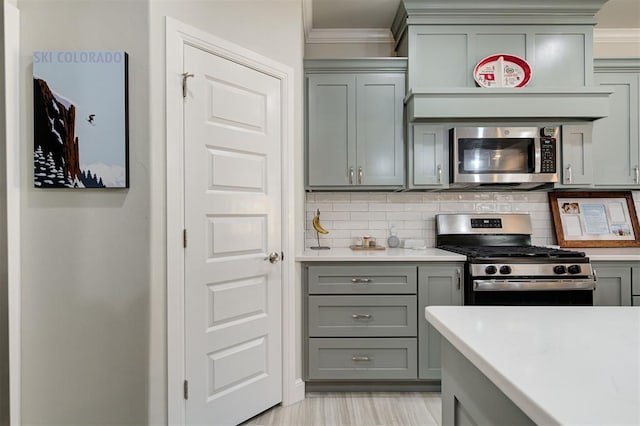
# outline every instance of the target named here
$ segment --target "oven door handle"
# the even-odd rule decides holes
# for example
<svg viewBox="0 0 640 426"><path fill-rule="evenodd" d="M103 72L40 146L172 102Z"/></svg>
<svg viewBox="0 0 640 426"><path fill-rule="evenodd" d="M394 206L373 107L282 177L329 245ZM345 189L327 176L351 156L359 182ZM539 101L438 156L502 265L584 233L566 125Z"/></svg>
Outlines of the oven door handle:
<svg viewBox="0 0 640 426"><path fill-rule="evenodd" d="M491 280L473 280L473 291L541 291L546 290L550 291L561 290L595 290L595 282L591 276L590 279L580 280Z"/></svg>

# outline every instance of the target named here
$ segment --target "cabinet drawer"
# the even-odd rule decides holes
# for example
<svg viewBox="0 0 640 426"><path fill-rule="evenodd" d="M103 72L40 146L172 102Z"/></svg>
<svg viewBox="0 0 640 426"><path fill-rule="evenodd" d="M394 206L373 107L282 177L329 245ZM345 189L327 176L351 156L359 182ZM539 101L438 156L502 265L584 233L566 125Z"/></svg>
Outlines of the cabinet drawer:
<svg viewBox="0 0 640 426"><path fill-rule="evenodd" d="M359 264L357 265L309 265L308 270L308 276L309 294L415 294L417 286L417 265L383 265Z"/></svg>
<svg viewBox="0 0 640 426"><path fill-rule="evenodd" d="M309 296L309 304L308 308L309 316L308 332L310 337L375 337L416 336L417 324L417 307L416 296L397 296L377 295L375 296Z"/></svg>
<svg viewBox="0 0 640 426"><path fill-rule="evenodd" d="M346 339L334 338L310 338L308 342L308 379L345 379L349 380L372 379L417 379L417 346L415 338L350 338Z"/></svg>

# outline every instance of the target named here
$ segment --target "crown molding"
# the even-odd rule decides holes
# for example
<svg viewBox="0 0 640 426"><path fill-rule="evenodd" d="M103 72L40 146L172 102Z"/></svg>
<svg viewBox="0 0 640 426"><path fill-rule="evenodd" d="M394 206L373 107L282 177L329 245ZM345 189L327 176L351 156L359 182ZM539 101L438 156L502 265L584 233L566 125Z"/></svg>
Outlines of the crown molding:
<svg viewBox="0 0 640 426"><path fill-rule="evenodd" d="M312 29L306 36L306 43L377 43L386 44L393 43L394 39L389 29L375 28L346 28L342 29Z"/></svg>
<svg viewBox="0 0 640 426"><path fill-rule="evenodd" d="M603 44L621 43L625 44L630 43L638 43L640 46L640 28L594 28L594 43Z"/></svg>

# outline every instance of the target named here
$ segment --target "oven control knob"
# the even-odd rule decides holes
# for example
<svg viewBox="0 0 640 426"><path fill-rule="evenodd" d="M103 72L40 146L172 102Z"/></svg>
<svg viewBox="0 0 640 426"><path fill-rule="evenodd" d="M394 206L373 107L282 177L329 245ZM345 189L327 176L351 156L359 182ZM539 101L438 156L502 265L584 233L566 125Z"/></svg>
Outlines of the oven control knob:
<svg viewBox="0 0 640 426"><path fill-rule="evenodd" d="M506 265L504 265L500 267L499 272L502 274L510 274L512 270L510 266Z"/></svg>
<svg viewBox="0 0 640 426"><path fill-rule="evenodd" d="M497 270L496 266L492 265L490 265L485 268L485 273L489 275L496 274Z"/></svg>
<svg viewBox="0 0 640 426"><path fill-rule="evenodd" d="M581 267L578 265L570 265L567 269L567 271L571 274L577 274L581 272Z"/></svg>
<svg viewBox="0 0 640 426"><path fill-rule="evenodd" d="M554 266L553 270L555 274L565 274L567 271L566 267L563 265L558 265Z"/></svg>

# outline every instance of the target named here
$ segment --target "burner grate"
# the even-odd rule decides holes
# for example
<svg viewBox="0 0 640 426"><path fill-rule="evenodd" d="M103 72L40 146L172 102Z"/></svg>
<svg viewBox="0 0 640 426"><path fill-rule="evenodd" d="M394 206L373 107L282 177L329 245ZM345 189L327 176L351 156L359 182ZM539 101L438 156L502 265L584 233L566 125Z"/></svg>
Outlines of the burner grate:
<svg viewBox="0 0 640 426"><path fill-rule="evenodd" d="M514 258L523 257L554 258L577 257L585 257L585 253L576 251L551 248L539 246L464 246L442 245L437 248L476 258L488 258L507 257Z"/></svg>

